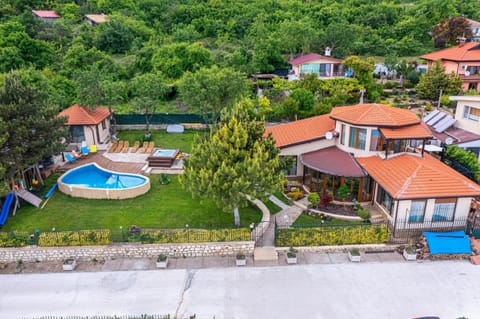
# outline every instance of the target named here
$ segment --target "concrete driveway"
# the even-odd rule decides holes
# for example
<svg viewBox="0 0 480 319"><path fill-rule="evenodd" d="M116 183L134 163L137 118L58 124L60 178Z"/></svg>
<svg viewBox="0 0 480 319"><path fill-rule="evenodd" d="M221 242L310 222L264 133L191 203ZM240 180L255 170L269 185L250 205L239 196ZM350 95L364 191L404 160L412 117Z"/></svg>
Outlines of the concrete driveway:
<svg viewBox="0 0 480 319"><path fill-rule="evenodd" d="M0 275L0 318L29 318L50 315L76 315L169 314L184 318L196 313L196 319L245 318L342 318L374 318L405 319L417 316L435 315L447 319L465 316L471 319L480 318L480 267L476 267L465 261L440 261L419 263L389 263L331 264L264 267L157 270L152 271L82 272L17 275Z"/></svg>

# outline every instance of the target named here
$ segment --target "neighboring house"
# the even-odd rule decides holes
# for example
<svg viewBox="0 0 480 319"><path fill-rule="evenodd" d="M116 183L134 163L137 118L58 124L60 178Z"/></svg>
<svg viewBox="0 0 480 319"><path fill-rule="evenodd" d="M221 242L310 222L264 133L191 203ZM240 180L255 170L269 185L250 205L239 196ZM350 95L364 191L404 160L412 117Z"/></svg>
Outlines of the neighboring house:
<svg viewBox="0 0 480 319"><path fill-rule="evenodd" d="M38 18L44 21L53 21L61 17L59 15L54 11L36 10L32 10L33 15L34 15Z"/></svg>
<svg viewBox="0 0 480 319"><path fill-rule="evenodd" d="M271 133L281 151L279 155L293 157L295 163L289 174L301 181L309 190L322 194L326 192L331 193L335 199L342 200L337 191L341 185L346 184L350 191L348 201L370 202L379 207L393 229L412 228L424 229L437 227L439 223L460 226L465 225L471 201L475 197L480 196L480 186L428 154L409 146L414 140L424 145L432 138L431 132L416 114L410 111L379 104L360 104L352 106L335 107L329 115L322 115L298 121L266 128L265 134Z"/></svg>
<svg viewBox="0 0 480 319"><path fill-rule="evenodd" d="M92 26L102 23L104 23L108 21L108 16L102 13L103 14L89 14L85 15L85 18L88 24L89 24Z"/></svg>
<svg viewBox="0 0 480 319"><path fill-rule="evenodd" d="M100 145L108 143L110 139L110 113L108 108L101 107L97 107L93 110L77 105L73 105L59 113L59 116L66 117L68 118L65 125L69 127L70 133L70 139L68 142L75 144L79 144L85 141L87 145L97 144L95 145Z"/></svg>
<svg viewBox="0 0 480 319"><path fill-rule="evenodd" d="M326 48L324 56L314 53L308 54L294 59L288 62L292 65L292 70L289 76L289 80L297 80L302 78L304 74L317 74L318 78L325 79L339 77L343 77L345 74L341 59L338 59L330 56L331 52L329 48Z"/></svg>
<svg viewBox="0 0 480 319"><path fill-rule="evenodd" d="M445 72L449 73L453 72L461 78L462 82L462 89L465 91L472 89L480 92L480 43L476 42L469 42L467 43L463 42L457 46L426 54L419 57L428 62L428 67L431 67L438 59L445 68Z"/></svg>
<svg viewBox="0 0 480 319"><path fill-rule="evenodd" d="M473 36L472 41L479 42L480 40L480 22L473 20L469 19L465 19L470 23L470 27L472 31Z"/></svg>

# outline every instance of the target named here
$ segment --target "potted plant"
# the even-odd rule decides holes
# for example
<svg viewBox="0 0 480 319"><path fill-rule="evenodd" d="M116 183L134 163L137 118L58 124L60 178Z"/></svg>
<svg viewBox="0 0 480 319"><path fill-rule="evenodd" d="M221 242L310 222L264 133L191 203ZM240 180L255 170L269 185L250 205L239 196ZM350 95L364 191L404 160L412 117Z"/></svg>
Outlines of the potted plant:
<svg viewBox="0 0 480 319"><path fill-rule="evenodd" d="M62 267L64 271L73 271L76 267L76 260L73 258L66 258L68 259L64 259L63 262Z"/></svg>
<svg viewBox="0 0 480 319"><path fill-rule="evenodd" d="M297 250L292 247L290 247L290 248L287 252L286 257L287 255L287 264L296 264L297 262Z"/></svg>
<svg viewBox="0 0 480 319"><path fill-rule="evenodd" d="M360 252L358 248L351 248L348 253L348 256L351 262L359 262L361 261L361 257Z"/></svg>
<svg viewBox="0 0 480 319"><path fill-rule="evenodd" d="M239 266L245 266L246 264L246 258L245 254L241 253L243 252L238 252L240 253L237 253L236 258L236 265Z"/></svg>
<svg viewBox="0 0 480 319"><path fill-rule="evenodd" d="M405 260L410 261L415 261L416 259L416 247L413 245L407 245L403 251L403 255L405 259Z"/></svg>
<svg viewBox="0 0 480 319"><path fill-rule="evenodd" d="M167 268L168 262L168 258L167 256L163 254L159 254L157 258L156 265L157 268Z"/></svg>

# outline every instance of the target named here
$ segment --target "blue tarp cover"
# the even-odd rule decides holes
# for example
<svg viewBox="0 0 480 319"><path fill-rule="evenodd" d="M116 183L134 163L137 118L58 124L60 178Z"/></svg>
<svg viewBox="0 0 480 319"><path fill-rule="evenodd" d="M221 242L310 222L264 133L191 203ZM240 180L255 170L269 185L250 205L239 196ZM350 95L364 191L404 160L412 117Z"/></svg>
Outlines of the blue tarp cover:
<svg viewBox="0 0 480 319"><path fill-rule="evenodd" d="M471 250L470 241L468 237L464 231L440 232L428 232L424 231L423 233L427 240L427 241L431 255L440 254L471 254Z"/></svg>

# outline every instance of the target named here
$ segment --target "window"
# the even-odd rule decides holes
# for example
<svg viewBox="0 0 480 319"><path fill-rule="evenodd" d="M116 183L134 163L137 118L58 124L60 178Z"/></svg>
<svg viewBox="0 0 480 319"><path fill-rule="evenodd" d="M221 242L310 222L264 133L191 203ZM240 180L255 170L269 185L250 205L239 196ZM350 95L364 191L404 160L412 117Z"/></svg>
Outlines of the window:
<svg viewBox="0 0 480 319"><path fill-rule="evenodd" d="M85 140L84 128L83 126L73 125L74 126L70 126L71 135L72 137L72 141L70 142L76 143L80 143Z"/></svg>
<svg viewBox="0 0 480 319"><path fill-rule="evenodd" d="M341 144L344 145L345 145L345 138L346 132L346 128L345 124L342 124L341 127Z"/></svg>
<svg viewBox="0 0 480 319"><path fill-rule="evenodd" d="M446 199L436 199L432 218L432 222L441 221L453 221L456 203L456 199L454 198L448 198Z"/></svg>
<svg viewBox="0 0 480 319"><path fill-rule="evenodd" d="M372 130L371 134L370 151L380 151L382 147L382 139L379 131L377 130Z"/></svg>
<svg viewBox="0 0 480 319"><path fill-rule="evenodd" d="M480 109L473 108L470 106L465 105L464 107L463 118L465 118L476 122L480 121Z"/></svg>
<svg viewBox="0 0 480 319"><path fill-rule="evenodd" d="M411 203L409 219L408 220L409 223L422 222L424 221L425 206L426 202L424 201L412 201Z"/></svg>
<svg viewBox="0 0 480 319"><path fill-rule="evenodd" d="M379 186L377 196L377 203L378 203L386 209L390 216L393 216L394 202L392 198L384 189Z"/></svg>
<svg viewBox="0 0 480 319"><path fill-rule="evenodd" d="M316 63L311 63L313 64L302 64L301 69L301 74L312 73L319 74L320 64Z"/></svg>
<svg viewBox="0 0 480 319"><path fill-rule="evenodd" d="M285 164L289 166L288 169L283 170L283 171L286 176L296 176L297 174L297 157L295 156L284 156L283 158L285 162Z"/></svg>
<svg viewBox="0 0 480 319"><path fill-rule="evenodd" d="M106 120L105 119L101 122L102 128L104 131L106 128Z"/></svg>
<svg viewBox="0 0 480 319"><path fill-rule="evenodd" d="M356 128L357 127L352 127L350 128L349 147L365 150L366 138L366 129Z"/></svg>

